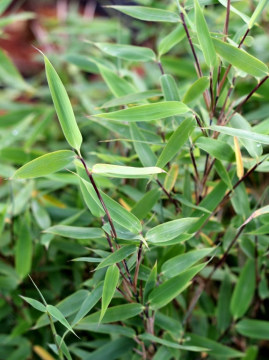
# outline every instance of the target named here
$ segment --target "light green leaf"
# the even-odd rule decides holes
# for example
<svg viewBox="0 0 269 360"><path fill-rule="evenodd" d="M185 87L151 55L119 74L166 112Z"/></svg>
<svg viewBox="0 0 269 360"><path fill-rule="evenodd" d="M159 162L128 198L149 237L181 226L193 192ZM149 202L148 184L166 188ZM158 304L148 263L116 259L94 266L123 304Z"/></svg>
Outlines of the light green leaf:
<svg viewBox="0 0 269 360"><path fill-rule="evenodd" d="M181 41L183 40L186 35L185 31L182 25L183 24L180 24L170 33L161 40L158 46L158 53L159 57L160 57L168 52L177 44Z"/></svg>
<svg viewBox="0 0 269 360"><path fill-rule="evenodd" d="M196 140L195 145L196 145L200 148L205 151L212 156L217 159L226 161L231 162L235 160L235 157L234 152L231 146L225 142L218 139L218 140L206 137L201 137Z"/></svg>
<svg viewBox="0 0 269 360"><path fill-rule="evenodd" d="M128 81L114 73L113 71L99 64L97 65L101 75L112 93L115 97L119 97L126 96L126 94L131 94L135 92L136 91L132 84L131 85Z"/></svg>
<svg viewBox="0 0 269 360"><path fill-rule="evenodd" d="M100 174L104 176L114 177L125 178L146 178L150 176L151 175L162 173L165 171L160 168L156 167L134 167L124 166L105 164L95 164L92 169L92 173L99 174Z"/></svg>
<svg viewBox="0 0 269 360"><path fill-rule="evenodd" d="M129 6L107 6L109 7L122 12L128 15L137 19L145 21L160 22L179 22L180 20L179 16L176 13L161 9L139 6L133 6L127 5Z"/></svg>
<svg viewBox="0 0 269 360"><path fill-rule="evenodd" d="M51 233L60 236L77 239L95 239L104 237L104 233L102 229L93 227L79 227L64 225L55 225L45 230L44 232L49 233Z"/></svg>
<svg viewBox="0 0 269 360"><path fill-rule="evenodd" d="M156 244L160 242L165 242L170 240L184 233L187 233L188 231L197 220L197 218L183 218L181 219L173 220L156 226L149 230L146 234L146 240L151 243Z"/></svg>
<svg viewBox="0 0 269 360"><path fill-rule="evenodd" d="M265 340L269 340L269 321L258 320L252 319L244 319L237 323L235 329L242 335L250 338L257 339Z"/></svg>
<svg viewBox="0 0 269 360"><path fill-rule="evenodd" d="M68 322L60 310L56 307L52 305L47 305L46 308L47 312L58 321L63 325L70 331L75 335L77 336Z"/></svg>
<svg viewBox="0 0 269 360"><path fill-rule="evenodd" d="M143 62L151 61L155 61L156 60L156 56L152 49L144 47L139 46L127 45L123 44L101 43L94 43L100 50L112 56L120 58L125 60Z"/></svg>
<svg viewBox="0 0 269 360"><path fill-rule="evenodd" d="M125 259L130 255L136 251L136 246L134 245L125 245L127 246L123 246L119 249L107 257L97 266L96 270L118 263Z"/></svg>
<svg viewBox="0 0 269 360"><path fill-rule="evenodd" d="M115 264L110 266L109 267L106 272L103 289L102 298L102 304L99 322L101 322L112 299L116 289L119 279L119 270L118 268Z"/></svg>
<svg viewBox="0 0 269 360"><path fill-rule="evenodd" d="M121 321L131 318L139 314L143 311L144 307L143 305L136 303L132 303L128 304L120 305L108 308L102 320L102 323L107 323ZM80 325L85 325L89 323L98 323L100 318L101 311L98 311L86 317L78 323L78 325L74 328L79 328Z"/></svg>
<svg viewBox="0 0 269 360"><path fill-rule="evenodd" d="M227 135L234 136L241 138L255 141L261 143L269 145L269 135L265 135L251 131L247 131L247 130L233 128L225 126L221 126L213 125L209 128L213 130Z"/></svg>
<svg viewBox="0 0 269 360"><path fill-rule="evenodd" d="M249 21L248 26L249 29L251 29L262 12L267 4L268 4L268 0L259 0L259 2Z"/></svg>
<svg viewBox="0 0 269 360"><path fill-rule="evenodd" d="M222 162L216 159L214 165L217 172L221 180L224 181L228 188L231 189L233 188L233 186L228 172L222 163Z"/></svg>
<svg viewBox="0 0 269 360"><path fill-rule="evenodd" d="M183 272L179 275L168 280L164 282L152 291L149 296L150 307L155 310L163 307L171 301L190 285L190 281L198 272L204 268L205 264L200 264L189 269Z"/></svg>
<svg viewBox="0 0 269 360"><path fill-rule="evenodd" d="M64 135L70 146L80 152L80 148L82 141L82 137L76 121L70 101L68 95L62 82L56 71L46 56L44 56L45 66L47 79L49 86L52 98L59 121L63 131Z"/></svg>
<svg viewBox="0 0 269 360"><path fill-rule="evenodd" d="M156 166L162 168L177 154L179 150L185 143L188 139L195 127L196 123L194 118L187 118L181 123L177 129L172 135L164 148L157 161Z"/></svg>
<svg viewBox="0 0 269 360"><path fill-rule="evenodd" d="M51 225L51 221L49 216L44 206L41 205L37 200L33 199L32 202L32 212L35 219L40 228L43 230L47 228Z"/></svg>
<svg viewBox="0 0 269 360"><path fill-rule="evenodd" d="M206 62L208 66L213 67L216 63L217 57L216 59L216 54L212 40L204 17L203 12L198 1L199 0L195 0L195 19L196 29L198 40L200 45Z"/></svg>
<svg viewBox="0 0 269 360"><path fill-rule="evenodd" d="M139 102L139 101L151 98L163 96L160 90L146 90L148 91L144 91L126 95L124 95L116 99L113 99L107 102L100 107L101 108L107 108L116 106L120 106L134 103Z"/></svg>
<svg viewBox="0 0 269 360"><path fill-rule="evenodd" d="M139 121L149 121L156 120L176 115L184 114L189 111L189 108L184 104L178 101L170 101L168 102L164 101L164 102L142 105L130 108L108 113L103 113L95 115L94 116L116 121L136 122Z"/></svg>
<svg viewBox="0 0 269 360"><path fill-rule="evenodd" d="M186 270L197 262L206 257L215 249L213 248L205 248L203 249L190 251L186 253L176 256L168 260L163 264L161 269L166 278L170 278L174 277L178 275L182 272Z"/></svg>
<svg viewBox="0 0 269 360"><path fill-rule="evenodd" d="M149 145L145 143L136 141L135 143L134 141L134 147L137 154L142 164L146 167L155 165L157 161L157 157L151 149ZM143 134L140 130L136 123L130 123L130 131L132 139L135 140L145 141L146 139Z"/></svg>
<svg viewBox="0 0 269 360"><path fill-rule="evenodd" d="M131 212L140 220L144 219L151 210L160 197L160 190L157 188L149 191L136 203Z"/></svg>
<svg viewBox="0 0 269 360"><path fill-rule="evenodd" d="M253 259L248 259L243 268L240 274L238 282L236 284L232 297L230 307L231 312L234 318L237 319L241 317L245 314L249 307L255 292L255 263Z"/></svg>
<svg viewBox="0 0 269 360"><path fill-rule="evenodd" d="M245 50L240 49L218 39L212 39L217 53L224 59L229 63L235 67L255 77L262 77L268 75L268 67L264 63L253 56L244 51Z"/></svg>
<svg viewBox="0 0 269 360"><path fill-rule="evenodd" d="M160 77L163 94L166 101L178 101L180 100L178 92L178 90L174 77L170 75L165 74Z"/></svg>
<svg viewBox="0 0 269 360"><path fill-rule="evenodd" d="M73 152L69 150L61 150L57 151L43 155L31 161L24 165L15 172L12 178L17 179L21 179L34 178L48 175L57 171L69 165L73 161L75 156Z"/></svg>
<svg viewBox="0 0 269 360"><path fill-rule="evenodd" d="M209 78L206 76L204 76L195 81L190 87L185 94L182 101L184 102L182 103L188 104L193 101L197 99L200 95L202 95L205 90L209 87Z"/></svg>
<svg viewBox="0 0 269 360"><path fill-rule="evenodd" d="M45 312L46 312L46 307L40 302L34 299L27 297L22 296L20 295L21 298L28 303L34 308L38 310L38 311Z"/></svg>
<svg viewBox="0 0 269 360"><path fill-rule="evenodd" d="M234 13L235 14L236 14L246 23L248 23L250 19L247 15L246 15L230 4L230 11ZM221 4L227 8L227 0L218 0Z"/></svg>

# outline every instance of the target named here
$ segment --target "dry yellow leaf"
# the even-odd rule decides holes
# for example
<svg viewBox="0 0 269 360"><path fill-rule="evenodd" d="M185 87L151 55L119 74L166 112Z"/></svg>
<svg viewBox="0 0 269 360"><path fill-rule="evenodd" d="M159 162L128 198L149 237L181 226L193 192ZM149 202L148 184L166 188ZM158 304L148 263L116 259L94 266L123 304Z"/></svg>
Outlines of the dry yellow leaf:
<svg viewBox="0 0 269 360"><path fill-rule="evenodd" d="M244 175L244 168L243 164L242 155L240 149L239 143L237 137L234 137L234 143L235 151L236 161L237 175L239 179L243 177Z"/></svg>

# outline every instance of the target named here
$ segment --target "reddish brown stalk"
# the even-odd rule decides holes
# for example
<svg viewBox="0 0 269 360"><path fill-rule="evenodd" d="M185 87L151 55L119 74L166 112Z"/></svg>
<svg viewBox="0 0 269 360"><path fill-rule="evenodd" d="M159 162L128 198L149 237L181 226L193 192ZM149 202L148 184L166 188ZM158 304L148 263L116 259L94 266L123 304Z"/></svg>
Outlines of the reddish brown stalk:
<svg viewBox="0 0 269 360"><path fill-rule="evenodd" d="M224 30L224 36L223 40L226 41L228 34L229 21L230 13L230 6L231 0L228 0L227 3L226 17L225 21Z"/></svg>

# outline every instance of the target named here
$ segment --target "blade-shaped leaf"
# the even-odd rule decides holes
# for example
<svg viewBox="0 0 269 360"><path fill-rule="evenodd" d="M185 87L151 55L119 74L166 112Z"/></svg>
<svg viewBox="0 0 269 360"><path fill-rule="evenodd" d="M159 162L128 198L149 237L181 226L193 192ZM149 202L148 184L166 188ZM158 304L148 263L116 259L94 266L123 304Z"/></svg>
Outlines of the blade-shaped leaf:
<svg viewBox="0 0 269 360"><path fill-rule="evenodd" d="M156 120L176 115L184 114L189 111L189 108L184 104L178 101L170 101L168 102L164 101L164 102L142 105L126 109L108 113L103 113L95 115L94 116L116 121L136 122L139 121L149 121Z"/></svg>
<svg viewBox="0 0 269 360"><path fill-rule="evenodd" d="M158 53L159 57L160 57L165 54L169 51L177 44L181 41L183 40L186 35L185 31L182 25L180 24L170 33L161 40L158 46Z"/></svg>
<svg viewBox="0 0 269 360"><path fill-rule="evenodd" d="M119 279L119 270L118 268L115 264L110 266L109 267L106 272L103 288L102 299L102 304L99 322L101 322L112 299L116 289Z"/></svg>
<svg viewBox="0 0 269 360"><path fill-rule="evenodd" d="M40 302L34 299L27 297L21 296L20 294L20 297L34 308L42 312L46 312L46 307Z"/></svg>
<svg viewBox="0 0 269 360"><path fill-rule="evenodd" d="M217 53L224 59L229 63L235 67L255 77L262 77L268 75L268 67L264 63L253 56L249 54L243 50L233 46L233 45L229 44L218 39L212 39Z"/></svg>
<svg viewBox="0 0 269 360"><path fill-rule="evenodd" d="M16 271L20 277L20 278L24 278L28 274L30 273L32 264L33 246L32 238L30 230L30 221L29 216L25 215L27 216L21 218L18 235L15 247L15 265Z"/></svg>
<svg viewBox="0 0 269 360"><path fill-rule="evenodd" d="M205 76L204 76L195 81L190 87L185 94L182 101L184 102L182 103L188 104L193 101L197 99L200 95L202 95L205 90L209 87L209 78Z"/></svg>
<svg viewBox="0 0 269 360"><path fill-rule="evenodd" d="M50 153L41 156L31 161L24 165L15 172L13 176L14 179L19 179L34 178L48 175L60 170L65 167L69 165L73 160L75 156L73 152L69 150L62 150Z"/></svg>
<svg viewBox="0 0 269 360"><path fill-rule="evenodd" d="M156 244L158 244L158 242L165 242L170 240L184 233L187 233L188 231L197 220L197 218L183 218L181 219L180 219L169 221L163 224L158 225L149 230L146 235L146 240L151 243Z"/></svg>
<svg viewBox="0 0 269 360"><path fill-rule="evenodd" d="M185 143L188 139L195 127L196 123L194 118L188 118L183 121L169 139L168 143L167 143L159 157L156 166L163 168L177 153L179 150Z"/></svg>
<svg viewBox="0 0 269 360"><path fill-rule="evenodd" d="M120 6L116 5L118 6L107 6L109 7L124 13L128 15L137 19L145 21L162 22L179 22L179 16L175 13L166 10L154 8L139 6L130 6L132 5L124 6Z"/></svg>
<svg viewBox="0 0 269 360"><path fill-rule="evenodd" d="M141 178L148 177L151 175L158 174L163 172L165 171L160 168L156 167L134 167L124 166L105 164L95 164L92 169L92 173L99 174L106 176L112 177L129 178Z"/></svg>
<svg viewBox="0 0 269 360"><path fill-rule="evenodd" d="M143 100L151 98L158 97L162 96L162 93L158 90L149 90L147 91L137 92L132 94L124 95L116 99L113 99L103 104L101 108L107 108L117 106L125 105L135 103L140 101Z"/></svg>
<svg viewBox="0 0 269 360"><path fill-rule="evenodd" d="M248 25L249 29L251 29L262 12L267 4L268 4L268 0L259 0L259 2L249 21Z"/></svg>
<svg viewBox="0 0 269 360"><path fill-rule="evenodd" d="M56 71L46 56L44 56L45 66L47 79L49 86L52 98L58 118L60 122L64 135L70 146L80 152L80 148L82 141L82 137L76 121L70 101L68 95L62 82Z"/></svg>
<svg viewBox="0 0 269 360"><path fill-rule="evenodd" d="M215 131L228 135L233 136L237 136L238 138L242 138L255 141L258 142L269 145L269 136L254 132L241 129L239 129L223 126L212 125L210 128Z"/></svg>
<svg viewBox="0 0 269 360"><path fill-rule="evenodd" d="M258 339L269 340L269 321L258 320L252 319L244 319L237 323L235 329L241 334L241 335L255 339Z"/></svg>
<svg viewBox="0 0 269 360"><path fill-rule="evenodd" d="M127 258L130 255L136 251L136 246L134 245L127 245L122 247L107 257L97 266L96 270L115 264L122 261L122 260Z"/></svg>
<svg viewBox="0 0 269 360"><path fill-rule="evenodd" d="M93 227L78 227L66 225L55 225L45 230L44 232L53 234L69 238L80 239L95 239L104 237L104 233L102 229Z"/></svg>
<svg viewBox="0 0 269 360"><path fill-rule="evenodd" d="M231 146L225 142L218 139L218 140L206 137L201 137L196 140L195 145L196 145L200 148L205 151L209 154L217 159L221 160L230 161L228 162L234 161L235 156L233 150Z"/></svg>
<svg viewBox="0 0 269 360"><path fill-rule="evenodd" d="M200 45L206 62L208 66L213 67L214 67L215 64L217 59L216 58L216 54L212 40L204 17L203 12L198 1L199 0L195 0L195 21L198 40Z"/></svg>
<svg viewBox="0 0 269 360"><path fill-rule="evenodd" d="M63 325L70 331L75 335L77 336L68 322L60 310L56 307L52 305L47 305L46 308L47 312L58 321Z"/></svg>
<svg viewBox="0 0 269 360"><path fill-rule="evenodd" d="M147 140L146 139L143 134L140 130L136 123L130 123L130 130L131 136L133 140L140 140L141 142L134 142L134 147L137 154L143 166L153 166L155 165L157 161L157 157L156 156L148 144L142 142Z"/></svg>
<svg viewBox="0 0 269 360"><path fill-rule="evenodd" d="M131 212L140 220L146 217L147 215L151 210L155 204L159 199L160 195L160 189L153 189L148 192L136 203Z"/></svg>
<svg viewBox="0 0 269 360"><path fill-rule="evenodd" d="M157 277L157 262L156 262L151 271L146 282L144 290L144 295L143 299L145 303L146 302L148 298L148 296L152 290L153 290L156 285Z"/></svg>

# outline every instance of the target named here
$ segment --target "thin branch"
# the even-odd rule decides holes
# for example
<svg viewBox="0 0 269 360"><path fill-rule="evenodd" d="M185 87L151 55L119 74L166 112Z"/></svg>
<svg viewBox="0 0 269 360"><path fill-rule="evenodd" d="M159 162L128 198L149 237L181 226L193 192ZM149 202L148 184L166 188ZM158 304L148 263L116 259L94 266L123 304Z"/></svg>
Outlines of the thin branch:
<svg viewBox="0 0 269 360"><path fill-rule="evenodd" d="M228 34L229 21L230 13L230 6L231 0L228 0L227 3L226 17L225 21L224 30L224 39L222 40L226 41Z"/></svg>

